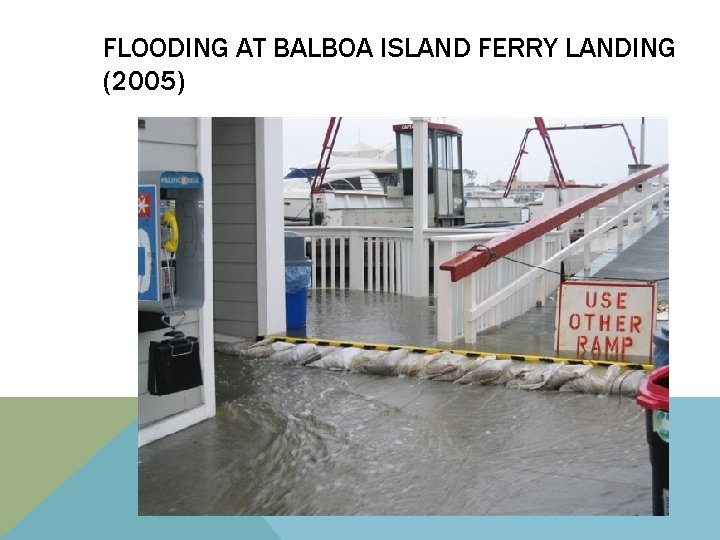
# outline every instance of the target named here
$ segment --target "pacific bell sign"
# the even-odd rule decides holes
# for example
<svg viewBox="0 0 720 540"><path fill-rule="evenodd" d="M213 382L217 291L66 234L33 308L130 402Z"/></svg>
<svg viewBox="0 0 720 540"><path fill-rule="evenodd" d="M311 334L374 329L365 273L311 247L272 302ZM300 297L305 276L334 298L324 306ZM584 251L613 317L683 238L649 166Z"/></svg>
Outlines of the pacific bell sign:
<svg viewBox="0 0 720 540"><path fill-rule="evenodd" d="M651 361L656 317L656 285L652 283L624 282L570 281L560 285L556 314L555 341L557 354L583 359L634 362L644 360Z"/></svg>

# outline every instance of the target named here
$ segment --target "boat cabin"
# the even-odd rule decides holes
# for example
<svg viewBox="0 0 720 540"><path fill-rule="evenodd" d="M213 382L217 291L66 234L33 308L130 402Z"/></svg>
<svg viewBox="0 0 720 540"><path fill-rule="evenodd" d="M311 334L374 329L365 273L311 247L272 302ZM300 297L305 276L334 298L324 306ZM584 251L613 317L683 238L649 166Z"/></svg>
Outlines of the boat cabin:
<svg viewBox="0 0 720 540"><path fill-rule="evenodd" d="M462 131L455 126L429 122L428 128L428 205L430 212L430 223L436 226L447 226L460 225L465 222L462 157ZM393 125L396 136L397 159L399 175L398 180L404 197L413 197L413 123Z"/></svg>

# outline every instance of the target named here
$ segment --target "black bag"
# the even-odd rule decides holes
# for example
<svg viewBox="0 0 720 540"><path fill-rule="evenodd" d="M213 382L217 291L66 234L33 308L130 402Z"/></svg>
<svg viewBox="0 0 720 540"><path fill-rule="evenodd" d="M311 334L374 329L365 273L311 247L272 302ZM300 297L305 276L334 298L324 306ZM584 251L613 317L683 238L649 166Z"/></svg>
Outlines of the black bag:
<svg viewBox="0 0 720 540"><path fill-rule="evenodd" d="M178 331L173 331L164 334L173 338L159 342L151 341L149 351L148 391L151 395L165 395L196 387L203 384L199 352L199 343L197 338L191 336L185 337L183 333Z"/></svg>

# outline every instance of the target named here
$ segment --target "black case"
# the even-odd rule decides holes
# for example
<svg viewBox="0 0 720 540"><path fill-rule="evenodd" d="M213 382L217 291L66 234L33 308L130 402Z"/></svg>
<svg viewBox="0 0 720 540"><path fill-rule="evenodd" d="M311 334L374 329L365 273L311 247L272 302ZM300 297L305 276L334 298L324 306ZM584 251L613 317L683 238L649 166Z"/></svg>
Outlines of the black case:
<svg viewBox="0 0 720 540"><path fill-rule="evenodd" d="M150 341L149 354L148 392L153 395L167 395L203 385L200 358L200 350L198 338L190 336L185 337L182 332L174 331L164 334L174 337L160 342Z"/></svg>

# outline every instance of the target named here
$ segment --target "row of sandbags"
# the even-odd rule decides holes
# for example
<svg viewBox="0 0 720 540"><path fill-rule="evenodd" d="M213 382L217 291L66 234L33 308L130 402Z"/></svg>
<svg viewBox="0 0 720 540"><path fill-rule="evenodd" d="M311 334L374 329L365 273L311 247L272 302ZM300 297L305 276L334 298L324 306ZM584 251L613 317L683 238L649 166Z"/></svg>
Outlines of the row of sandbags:
<svg viewBox="0 0 720 540"><path fill-rule="evenodd" d="M290 343L267 339L251 345L242 342L233 344L223 343L216 344L216 350L221 353L258 358L264 358L277 363L368 374L392 376L408 376L439 381L451 381L458 384L500 385L529 390L555 390L563 392L578 392L598 395L613 394L635 397L640 385L647 375L643 370L622 370L616 364L607 368L588 365L558 363L540 364L500 359L490 356L472 358L447 351L431 354L412 353L404 348L390 351L368 350L352 347L317 346L307 343L295 345Z"/></svg>

